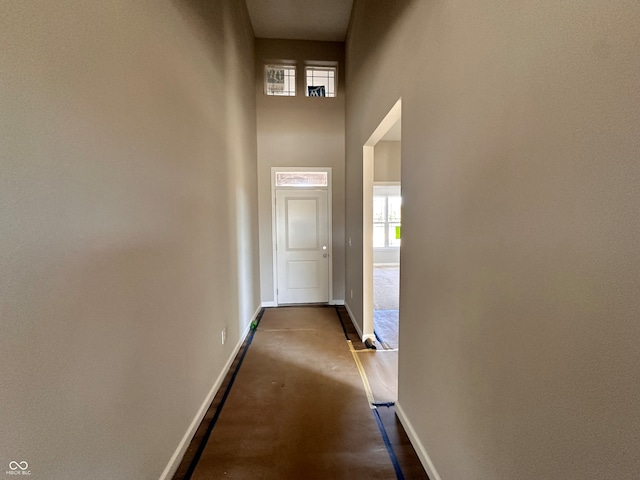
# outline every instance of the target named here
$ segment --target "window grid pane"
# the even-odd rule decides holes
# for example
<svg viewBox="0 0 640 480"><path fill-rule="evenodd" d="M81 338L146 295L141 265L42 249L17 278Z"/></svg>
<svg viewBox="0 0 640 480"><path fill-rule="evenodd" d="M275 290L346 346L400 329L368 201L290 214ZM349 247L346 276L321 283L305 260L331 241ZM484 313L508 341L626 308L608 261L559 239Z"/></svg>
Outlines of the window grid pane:
<svg viewBox="0 0 640 480"><path fill-rule="evenodd" d="M401 240L397 238L396 237L396 227L400 227L400 223L389 223L388 226L388 246L393 247L399 247L400 245Z"/></svg>
<svg viewBox="0 0 640 480"><path fill-rule="evenodd" d="M265 68L265 92L267 95L284 96L295 96L296 92L295 70L295 66L277 65L267 65Z"/></svg>
<svg viewBox="0 0 640 480"><path fill-rule="evenodd" d="M401 218L401 196L388 196L388 220L394 222L399 222Z"/></svg>
<svg viewBox="0 0 640 480"><path fill-rule="evenodd" d="M382 196L375 196L373 200L373 218L374 222L386 222L386 214L385 210L386 206L386 197Z"/></svg>
<svg viewBox="0 0 640 480"><path fill-rule="evenodd" d="M384 222L379 224L373 224L373 247L385 247L385 226Z"/></svg>
<svg viewBox="0 0 640 480"><path fill-rule="evenodd" d="M401 225L400 221L401 215L401 196L395 195L374 195L373 200L373 244L374 248L379 248L400 247L401 241L397 236L397 230Z"/></svg>
<svg viewBox="0 0 640 480"><path fill-rule="evenodd" d="M306 84L307 88L306 93L307 96L334 97L336 96L336 67L306 67Z"/></svg>

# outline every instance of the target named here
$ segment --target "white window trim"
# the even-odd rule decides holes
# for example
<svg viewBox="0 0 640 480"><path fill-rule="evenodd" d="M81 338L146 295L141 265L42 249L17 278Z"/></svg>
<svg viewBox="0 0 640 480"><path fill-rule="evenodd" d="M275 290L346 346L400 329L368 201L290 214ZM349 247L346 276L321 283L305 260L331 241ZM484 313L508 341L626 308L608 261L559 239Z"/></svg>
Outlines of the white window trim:
<svg viewBox="0 0 640 480"><path fill-rule="evenodd" d="M311 61L305 63L304 70L304 95L309 98L337 98L338 94L338 67L337 62L315 62ZM309 69L324 70L330 70L334 71L334 95L330 96L326 95L325 97L310 97L308 93L307 72Z"/></svg>
<svg viewBox="0 0 640 480"><path fill-rule="evenodd" d="M281 62L275 62L269 62L264 64L263 75L263 91L264 95L268 96L279 97L294 97L298 95L297 87L298 79L298 75L297 66L295 63ZM293 95L277 95L269 92L267 79L268 77L267 73L268 69L280 68L293 69L294 74L293 89Z"/></svg>

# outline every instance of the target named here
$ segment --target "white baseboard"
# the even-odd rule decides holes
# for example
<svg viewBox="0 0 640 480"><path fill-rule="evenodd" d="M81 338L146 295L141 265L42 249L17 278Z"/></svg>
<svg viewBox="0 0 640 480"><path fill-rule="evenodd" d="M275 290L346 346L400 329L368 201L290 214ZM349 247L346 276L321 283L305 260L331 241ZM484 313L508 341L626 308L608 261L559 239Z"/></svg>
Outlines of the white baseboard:
<svg viewBox="0 0 640 480"><path fill-rule="evenodd" d="M261 311L263 307L262 305L259 305L250 320L248 326L249 329L251 324L251 323L257 318ZM247 328L242 336L241 335L242 341L240 342L240 346L241 346L244 340L248 333L248 329ZM240 347L238 345L237 347L238 351ZM233 357L235 358L235 356L237 353L237 351L236 352Z"/></svg>
<svg viewBox="0 0 640 480"><path fill-rule="evenodd" d="M362 331L359 327L354 320L355 317L352 312L350 308L348 303L345 302L345 309L346 309L350 319L356 330L360 338L362 339Z"/></svg>
<svg viewBox="0 0 640 480"><path fill-rule="evenodd" d="M438 473L423 444L418 437L411 423L405 414L400 404L396 400L395 407L396 413L408 436L426 472L431 480L442 480Z"/></svg>
<svg viewBox="0 0 640 480"><path fill-rule="evenodd" d="M273 307L278 307L278 306L277 302L270 301L268 302L262 302L261 306L266 308ZM327 303L332 306L336 305L340 306L345 304L344 300L339 299L337 300L331 300L331 301ZM302 307L305 304L301 304Z"/></svg>
<svg viewBox="0 0 640 480"><path fill-rule="evenodd" d="M355 317L352 312L347 302L346 304L346 301L344 305L349 315L351 322L356 330L360 338L363 342L367 340L368 339L375 341L375 335L373 334L364 336L361 329L354 319L355 319Z"/></svg>
<svg viewBox="0 0 640 480"><path fill-rule="evenodd" d="M262 302L262 306L266 308L275 307L279 305L275 302ZM344 305L344 300L331 300L328 305ZM304 306L304 304L301 305Z"/></svg>
<svg viewBox="0 0 640 480"><path fill-rule="evenodd" d="M245 329L218 377L208 393L196 415L192 421L175 451L166 467L160 476L158 480L167 480L171 479L177 470L188 447L199 426L228 372L249 331L251 323L258 315L263 306L259 306Z"/></svg>

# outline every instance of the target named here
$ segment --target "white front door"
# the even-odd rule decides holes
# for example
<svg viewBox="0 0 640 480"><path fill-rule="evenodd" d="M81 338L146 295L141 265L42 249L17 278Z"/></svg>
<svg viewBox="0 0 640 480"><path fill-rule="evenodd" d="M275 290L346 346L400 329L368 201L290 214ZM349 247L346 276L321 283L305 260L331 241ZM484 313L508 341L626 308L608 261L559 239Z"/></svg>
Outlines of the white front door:
<svg viewBox="0 0 640 480"><path fill-rule="evenodd" d="M314 303L325 303L329 301L329 235L327 190L294 189L276 189L276 216L277 242L276 246L277 264L277 300L279 304Z"/></svg>

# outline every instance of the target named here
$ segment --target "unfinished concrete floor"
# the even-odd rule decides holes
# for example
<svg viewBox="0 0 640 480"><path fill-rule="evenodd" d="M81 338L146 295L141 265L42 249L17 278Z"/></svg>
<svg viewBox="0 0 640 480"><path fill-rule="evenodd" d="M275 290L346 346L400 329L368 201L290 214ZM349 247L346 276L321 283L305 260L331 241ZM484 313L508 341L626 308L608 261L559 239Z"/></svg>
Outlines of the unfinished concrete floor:
<svg viewBox="0 0 640 480"><path fill-rule="evenodd" d="M266 310L241 363L236 361L237 374L224 399L218 397L202 424L211 424L207 429L201 428L174 478L213 479L225 478L240 479L365 479L427 478L392 409L387 408L378 415L390 428L389 436L396 444L397 454L385 443L365 389L336 308L330 307L287 307ZM392 401L395 386L385 388L373 374L371 381L374 401ZM374 352L360 352L355 354L370 372ZM412 476L403 477L396 457L402 458ZM354 342L356 349L364 348L360 342ZM221 391L230 385L227 381Z"/></svg>

